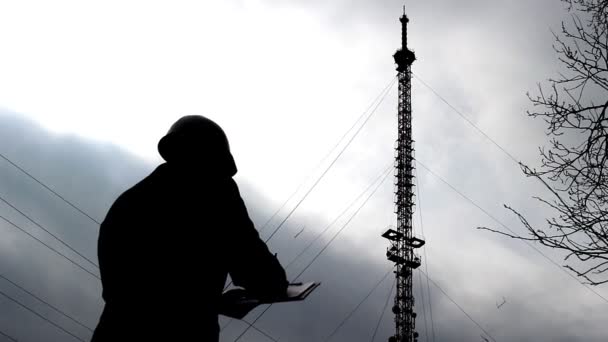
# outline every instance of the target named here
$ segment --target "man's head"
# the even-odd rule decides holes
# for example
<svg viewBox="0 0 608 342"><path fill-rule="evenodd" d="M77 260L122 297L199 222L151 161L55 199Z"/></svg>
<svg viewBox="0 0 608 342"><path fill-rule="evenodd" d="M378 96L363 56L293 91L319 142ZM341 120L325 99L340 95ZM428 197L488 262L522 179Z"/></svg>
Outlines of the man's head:
<svg viewBox="0 0 608 342"><path fill-rule="evenodd" d="M177 164L204 170L210 173L229 176L235 176L237 169L234 160L230 152L229 144L226 136L221 127L211 120L205 117L197 115L189 115L181 118L172 125L168 132L158 143L158 150L161 156L170 164Z"/></svg>

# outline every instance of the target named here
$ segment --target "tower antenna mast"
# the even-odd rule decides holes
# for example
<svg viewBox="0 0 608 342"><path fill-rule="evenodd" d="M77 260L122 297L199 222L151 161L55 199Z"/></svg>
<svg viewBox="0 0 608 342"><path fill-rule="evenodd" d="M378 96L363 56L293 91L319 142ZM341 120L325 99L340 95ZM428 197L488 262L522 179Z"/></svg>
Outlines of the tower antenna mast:
<svg viewBox="0 0 608 342"><path fill-rule="evenodd" d="M391 242L386 254L388 259L396 264L396 294L392 311L395 315L396 333L389 338L389 342L417 342L418 334L415 330L415 318L412 274L414 269L418 268L421 264L421 258L415 254L413 250L423 246L425 241L413 235L412 223L414 207L414 151L412 135L411 84L411 66L415 60L415 54L407 47L407 26L409 19L405 13L405 5L404 12L400 19L402 27L401 48L393 55L398 73L398 132L396 144L395 177L395 211L397 215L397 227L388 229L382 236Z"/></svg>

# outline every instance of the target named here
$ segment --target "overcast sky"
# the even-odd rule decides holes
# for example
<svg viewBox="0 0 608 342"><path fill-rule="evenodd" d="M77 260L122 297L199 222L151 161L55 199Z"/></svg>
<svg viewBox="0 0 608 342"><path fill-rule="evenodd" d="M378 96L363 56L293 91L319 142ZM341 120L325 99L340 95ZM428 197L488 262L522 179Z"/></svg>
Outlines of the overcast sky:
<svg viewBox="0 0 608 342"><path fill-rule="evenodd" d="M395 76L392 54L399 47L402 1L233 0L229 1L106 1L102 3L75 1L0 1L0 152L32 173L100 221L115 198L160 163L155 144L177 118L186 114L204 114L225 127L239 170L236 177L254 222L260 227L307 176L320 174L315 166ZM537 147L545 143L543 123L528 118L526 92L559 70L552 48L552 33L567 16L562 3L555 0L480 1L408 1L409 42L417 57L413 71L517 159L537 166ZM501 227L420 166L417 171L421 203L417 206L414 225L418 234L423 222L427 243L425 262L431 278L498 341L605 341L608 304L525 244L475 229L479 226ZM501 206L506 203L523 212L534 225L541 225L548 212L531 197L545 194L538 183L523 176L517 165L415 79L413 83L413 106L416 158L513 230L524 233L520 223ZM256 325L281 341L322 341L392 266L385 258L387 242L378 235L394 222L392 179L388 179L338 238L302 277L324 283L305 303L275 305ZM377 177L392 160L396 126L396 85L351 145L269 245L285 265ZM94 327L102 305L100 282L4 222L0 222L0 273ZM86 256L96 260L97 226L0 159L0 194ZM0 330L22 341L71 341L75 339L0 296ZM436 341L482 341L483 333L431 283L430 292ZM331 341L369 341L391 285L389 276ZM56 314L0 278L0 290L20 300L86 340L91 333ZM415 277L417 328L424 342L430 334L428 292ZM71 257L77 258L9 207L1 203L0 214ZM394 332L390 309L384 316L376 341L385 340ZM233 341L246 325L238 322L223 331L222 341ZM313 257L312 251L287 271L292 278ZM252 330L241 341L269 341ZM278 223L296 203L297 195L273 223ZM563 255L542 249L550 257L561 265ZM608 299L608 288L600 286L593 289ZM348 217L329 230L334 233ZM497 310L503 296L508 302Z"/></svg>

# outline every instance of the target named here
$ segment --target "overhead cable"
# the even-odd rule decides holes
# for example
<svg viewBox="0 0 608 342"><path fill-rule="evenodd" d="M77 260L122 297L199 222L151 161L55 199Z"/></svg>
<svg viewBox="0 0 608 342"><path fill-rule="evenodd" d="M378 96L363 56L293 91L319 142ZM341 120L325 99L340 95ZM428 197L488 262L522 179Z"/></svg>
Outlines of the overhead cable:
<svg viewBox="0 0 608 342"><path fill-rule="evenodd" d="M241 322L242 321L249 325L249 327L250 327L257 331L269 339L275 342L278 342L278 340L266 332L252 325L254 324L244 319L241 319Z"/></svg>
<svg viewBox="0 0 608 342"><path fill-rule="evenodd" d="M308 196L314 189L342 155L348 147L353 141L369 121L380 105L386 97L395 82L392 82L388 88L377 103L372 110L364 120L363 122L343 147L313 184L311 187L297 203L294 207L272 233L264 242L268 242L280 229L283 225Z"/></svg>
<svg viewBox="0 0 608 342"><path fill-rule="evenodd" d="M51 251L65 259L77 267L89 274L97 279L101 278L96 274L81 265L61 252L41 240L25 230L18 225L1 215L0 214L0 218L15 228L19 230L33 239Z"/></svg>
<svg viewBox="0 0 608 342"><path fill-rule="evenodd" d="M93 261L82 254L75 249L70 246L70 245L41 225L41 224L34 220L28 215L1 196L0 195L0 200L22 215L29 221L42 230L52 237L61 244L85 260L93 265L97 268L99 268L98 264Z"/></svg>
<svg viewBox="0 0 608 342"><path fill-rule="evenodd" d="M427 319L426 310L426 305L424 293L424 289L422 281L422 276L419 275L420 292L422 303L423 315L424 319L425 337L427 342L429 342L429 332ZM427 294L430 295L430 292Z"/></svg>
<svg viewBox="0 0 608 342"><path fill-rule="evenodd" d="M396 278L395 278L389 289L388 293L387 298L381 312L381 314L375 327L374 331L370 340L370 342L374 342L376 335L383 318L386 311L391 298L392 298L393 289L395 289L396 282Z"/></svg>
<svg viewBox="0 0 608 342"><path fill-rule="evenodd" d="M397 79L394 77L387 87L384 88L380 96L380 100L372 102L372 106L377 101L372 111L368 115L363 122L326 168L309 189L280 223L265 241L267 244L272 238L282 227L307 197L315 188L336 162L371 118L388 94ZM337 147L346 135L353 128L351 127L341 139L336 146ZM232 280L224 288L225 291L232 284ZM265 225L269 223L272 218L272 216L266 223ZM355 126L360 119L358 119L353 126ZM331 154L335 148L335 146L330 153ZM224 328L232 322L230 321ZM285 204L290 200L288 199L284 204ZM282 209L282 206L276 213Z"/></svg>
<svg viewBox="0 0 608 342"><path fill-rule="evenodd" d="M21 307L55 327L65 333L80 341L85 342L85 340L83 339L54 322L45 317L39 313L30 308L26 305L17 300L5 293L1 291L0 290L0 294L14 303Z"/></svg>
<svg viewBox="0 0 608 342"><path fill-rule="evenodd" d="M520 166L520 162L510 153L493 139L480 128L476 125L465 115L443 97L428 84L421 79L420 77L413 73L411 74L427 88L436 96L443 102L447 105L457 114L471 126L487 139L493 144L502 152L513 161Z"/></svg>
<svg viewBox="0 0 608 342"><path fill-rule="evenodd" d="M377 191L391 173L392 168L389 168L384 177L376 186L368 196L355 211L350 217L343 225L313 258L302 270L296 277L295 280L299 279L299 278L308 268L312 266L317 259L332 243L348 226L354 218L367 203Z"/></svg>
<svg viewBox="0 0 608 342"><path fill-rule="evenodd" d="M305 253L313 246L316 241L320 238L341 218L371 189L377 181L381 179L389 169L393 169L392 161L387 167L375 180L370 183L368 187L359 194L351 203L347 205L341 213L329 224L318 234L316 235L314 239L310 241L304 249L284 267L287 269L301 257Z"/></svg>
<svg viewBox="0 0 608 342"><path fill-rule="evenodd" d="M426 242L426 237L424 231L424 226L423 221L421 200L420 189L421 188L417 177L415 177L416 185L417 196L418 206L418 210L420 221L421 235ZM428 277L426 281L428 303L429 309L432 341L435 342L435 334L434 321L432 307L430 287ZM427 245L423 246L425 272L430 275L428 268L428 264ZM428 342L428 334L427 336L427 342ZM414 162L418 162L415 159ZM426 323L426 317L425 320Z"/></svg>
<svg viewBox="0 0 608 342"><path fill-rule="evenodd" d="M317 259L331 244L339 235L349 224L352 220L366 204L384 182L392 169L391 167L385 171L384 177L382 179L371 192L368 196L363 202L343 225L325 245L313 258L295 278L294 281L297 281L302 274L311 266L312 266ZM252 325L256 323L272 306L271 303L265 310L260 313L252 323ZM249 327L248 327L232 342L237 342L248 331Z"/></svg>
<svg viewBox="0 0 608 342"><path fill-rule="evenodd" d="M467 317L484 333L493 341L496 342L496 341L493 336L489 333L470 315L453 299L434 281L428 277L426 273L420 269L418 269L421 273L435 285L453 304Z"/></svg>
<svg viewBox="0 0 608 342"><path fill-rule="evenodd" d="M1 278L8 282L19 289L46 305L58 313L91 332L94 330L88 326L62 310L51 304L47 301L41 298L25 288L4 276L4 275L0 274L0 278Z"/></svg>
<svg viewBox="0 0 608 342"><path fill-rule="evenodd" d="M60 194L47 185L20 166L14 162L5 155L0 152L0 157L6 161L21 172L36 182L54 195L61 200L85 216L93 222L99 225L100 222L84 211Z"/></svg>
<svg viewBox="0 0 608 342"><path fill-rule="evenodd" d="M423 163L417 160L417 164L421 166L425 169L432 175L448 186L450 188L494 221L513 234L518 236L518 234L491 214L452 185L443 178L423 164ZM524 240L523 242L529 247L533 249L551 263L578 283L593 293L600 298L605 302L608 303L608 299L606 298L571 274L545 254L533 245L528 242Z"/></svg>
<svg viewBox="0 0 608 342"><path fill-rule="evenodd" d="M394 266L391 266L381 279L375 284L372 288L364 297L346 316L330 334L330 335L323 340L325 342L329 341L333 337L359 308L371 295L377 288L388 276L391 272Z"/></svg>
<svg viewBox="0 0 608 342"><path fill-rule="evenodd" d="M291 194L263 225L259 230L260 233L264 231L270 223L279 213L295 196L313 175L314 171L318 170L321 166L331 154L335 151L348 135L356 126L382 96L382 95L392 87L396 80L396 78L392 76L391 80L380 93L370 104L365 110L345 132L342 136L337 142L326 154L317 164L312 170L310 174L301 182Z"/></svg>
<svg viewBox="0 0 608 342"><path fill-rule="evenodd" d="M15 338L9 335L1 330L0 331L0 335L3 336L8 339L14 342L18 342L19 341Z"/></svg>

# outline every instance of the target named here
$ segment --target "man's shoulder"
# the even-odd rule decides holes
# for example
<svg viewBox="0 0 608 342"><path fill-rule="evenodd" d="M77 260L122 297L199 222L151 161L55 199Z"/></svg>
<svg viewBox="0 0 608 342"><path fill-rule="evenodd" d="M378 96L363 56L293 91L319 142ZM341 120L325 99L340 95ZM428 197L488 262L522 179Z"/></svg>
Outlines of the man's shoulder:
<svg viewBox="0 0 608 342"><path fill-rule="evenodd" d="M162 165L159 166L148 175L121 193L115 200L110 209L108 214L118 211L124 207L132 206L135 204L144 202L150 198L149 193L154 192L153 188L159 187L163 181L162 178Z"/></svg>

